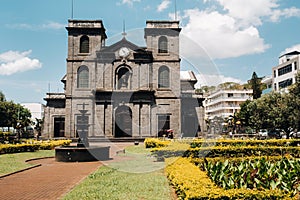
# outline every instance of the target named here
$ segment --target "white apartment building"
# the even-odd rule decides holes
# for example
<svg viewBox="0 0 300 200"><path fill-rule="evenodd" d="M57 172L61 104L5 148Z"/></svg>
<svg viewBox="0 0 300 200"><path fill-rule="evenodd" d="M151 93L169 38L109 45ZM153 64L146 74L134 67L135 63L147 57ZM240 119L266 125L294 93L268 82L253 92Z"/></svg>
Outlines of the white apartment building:
<svg viewBox="0 0 300 200"><path fill-rule="evenodd" d="M218 117L224 117L222 118L229 117L230 115L234 115L234 113L239 111L240 109L240 104L244 102L248 99L251 100L252 96L253 90L224 90L220 89L213 92L209 95L207 97L204 104L205 110L205 116L207 119L211 119L217 116Z"/></svg>
<svg viewBox="0 0 300 200"><path fill-rule="evenodd" d="M40 103L21 103L22 106L28 109L31 113L31 120L35 122L37 117L37 119L42 119L44 114L44 105Z"/></svg>
<svg viewBox="0 0 300 200"><path fill-rule="evenodd" d="M279 57L279 65L275 67L272 68L273 74L273 90L276 91L281 91L285 92L287 91L287 87L295 83L295 76L299 69L300 56L300 52L296 51L292 51L294 52L287 53Z"/></svg>
<svg viewBox="0 0 300 200"><path fill-rule="evenodd" d="M266 90L265 88L262 92L262 95L269 93L273 90L272 85L273 87L273 79L272 75L270 75L263 77L263 79L261 81L261 83L266 84Z"/></svg>

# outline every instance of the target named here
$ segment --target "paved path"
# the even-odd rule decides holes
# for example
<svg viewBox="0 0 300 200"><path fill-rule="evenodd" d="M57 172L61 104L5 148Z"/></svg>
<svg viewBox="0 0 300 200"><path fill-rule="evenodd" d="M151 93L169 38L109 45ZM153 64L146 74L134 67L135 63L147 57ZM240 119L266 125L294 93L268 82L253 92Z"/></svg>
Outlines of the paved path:
<svg viewBox="0 0 300 200"><path fill-rule="evenodd" d="M101 164L100 162L94 162L68 163L56 162L54 158L49 158L36 161L33 162L43 166L35 168L6 177L0 179L0 199L13 200L24 199L25 200L43 199L48 200L53 199L57 199L67 192L89 174L97 169Z"/></svg>
<svg viewBox="0 0 300 200"><path fill-rule="evenodd" d="M95 162L76 162L72 163L56 162L54 158L47 158L49 159L44 159L33 161L30 163L38 164L42 164L42 166L38 167L25 171L5 177L0 180L0 199L3 200L41 200L45 199L50 200L59 199L76 185L88 175L97 169L97 168L103 164L99 161ZM112 161L118 161L118 156L116 156L116 152L131 144L132 143L125 143L121 144L110 144L111 146L110 156L112 159Z"/></svg>

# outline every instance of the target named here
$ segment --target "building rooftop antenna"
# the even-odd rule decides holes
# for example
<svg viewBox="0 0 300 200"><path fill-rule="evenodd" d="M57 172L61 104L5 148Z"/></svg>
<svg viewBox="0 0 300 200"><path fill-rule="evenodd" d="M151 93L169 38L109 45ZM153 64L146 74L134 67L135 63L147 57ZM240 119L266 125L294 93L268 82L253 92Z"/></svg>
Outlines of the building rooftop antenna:
<svg viewBox="0 0 300 200"><path fill-rule="evenodd" d="M73 19L74 15L74 0L71 0L71 19Z"/></svg>
<svg viewBox="0 0 300 200"><path fill-rule="evenodd" d="M125 20L123 20L123 31L122 35L125 39L125 37L127 34L126 35L125 24Z"/></svg>
<svg viewBox="0 0 300 200"><path fill-rule="evenodd" d="M175 10L175 15L174 13L175 17L175 21L177 21L177 1L175 0L175 6L174 4Z"/></svg>

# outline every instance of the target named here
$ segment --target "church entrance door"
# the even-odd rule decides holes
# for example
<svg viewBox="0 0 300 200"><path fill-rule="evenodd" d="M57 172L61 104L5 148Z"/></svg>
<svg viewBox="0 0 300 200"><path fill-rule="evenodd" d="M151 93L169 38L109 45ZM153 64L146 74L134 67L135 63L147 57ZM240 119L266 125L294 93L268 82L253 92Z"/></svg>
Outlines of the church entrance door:
<svg viewBox="0 0 300 200"><path fill-rule="evenodd" d="M131 137L132 135L132 113L131 109L127 106L120 106L116 109L115 114L115 137Z"/></svg>
<svg viewBox="0 0 300 200"><path fill-rule="evenodd" d="M54 118L54 137L64 137L65 135L64 131L65 129L65 118L61 117L56 117L58 118Z"/></svg>

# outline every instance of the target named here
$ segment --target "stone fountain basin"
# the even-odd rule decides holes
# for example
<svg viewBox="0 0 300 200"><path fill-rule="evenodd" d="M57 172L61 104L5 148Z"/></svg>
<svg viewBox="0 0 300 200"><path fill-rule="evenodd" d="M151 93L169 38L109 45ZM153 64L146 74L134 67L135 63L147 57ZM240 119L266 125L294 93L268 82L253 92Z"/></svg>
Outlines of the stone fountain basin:
<svg viewBox="0 0 300 200"><path fill-rule="evenodd" d="M86 147L68 146L65 146L61 147L56 147L55 150L55 157L56 161L63 162L85 162L103 160L108 160L110 159L109 154L110 147L109 146L95 147Z"/></svg>

